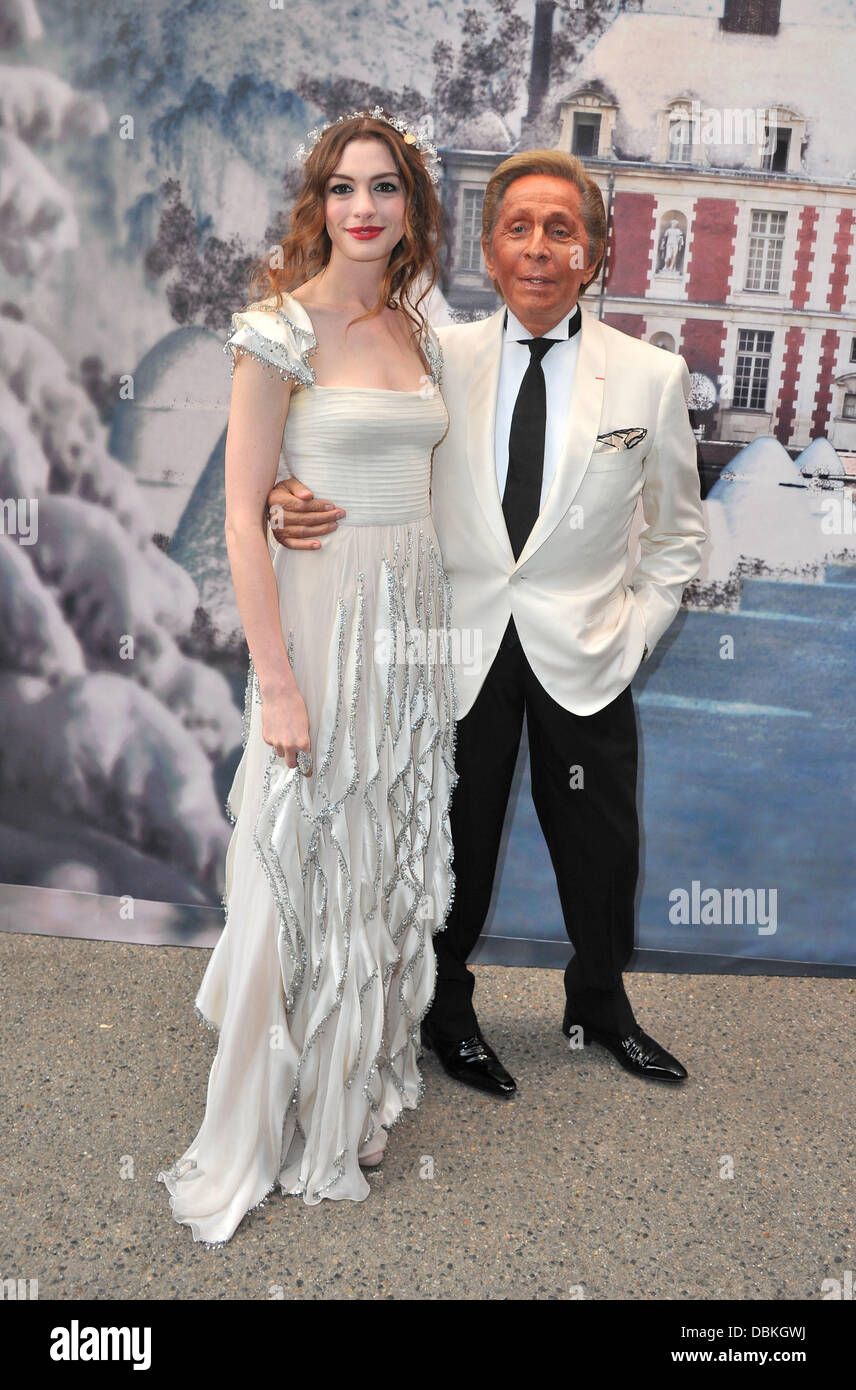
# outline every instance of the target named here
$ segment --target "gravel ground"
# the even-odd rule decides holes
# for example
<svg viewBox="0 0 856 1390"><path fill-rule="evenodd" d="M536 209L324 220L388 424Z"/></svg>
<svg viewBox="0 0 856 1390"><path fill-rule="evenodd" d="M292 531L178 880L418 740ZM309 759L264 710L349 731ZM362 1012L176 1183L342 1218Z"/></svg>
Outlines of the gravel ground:
<svg viewBox="0 0 856 1390"><path fill-rule="evenodd" d="M209 1251L171 1218L167 1192L154 1175L187 1147L199 1128L217 1035L199 1023L192 1006L209 951L1 933L0 1056L5 1122L0 1140L0 1278L38 1278L39 1299L203 1299L336 1298L717 1300L820 1299L822 1280L856 1269L852 1164L854 980L631 974L625 980L639 1022L688 1066L689 1079L676 1088L631 1077L598 1045L572 1053L561 1033L562 972L477 965L477 1002L483 1031L519 1084L513 1101L495 1101L449 1079L429 1052L423 1057L426 1097L392 1129L384 1164L370 1175L371 1194L364 1203L326 1201L313 1208L277 1192L245 1219L227 1246Z"/></svg>

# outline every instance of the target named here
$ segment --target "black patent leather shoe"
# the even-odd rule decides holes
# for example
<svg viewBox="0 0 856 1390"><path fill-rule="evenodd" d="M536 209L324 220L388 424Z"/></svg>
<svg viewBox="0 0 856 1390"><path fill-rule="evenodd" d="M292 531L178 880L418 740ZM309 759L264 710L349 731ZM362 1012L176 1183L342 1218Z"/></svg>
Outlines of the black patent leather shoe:
<svg viewBox="0 0 856 1390"><path fill-rule="evenodd" d="M492 1049L478 1033L470 1037L451 1042L438 1038L424 1021L421 1026L422 1043L436 1054L445 1071L455 1079L496 1096L510 1097L517 1091L516 1082L502 1065Z"/></svg>
<svg viewBox="0 0 856 1390"><path fill-rule="evenodd" d="M619 1063L629 1072L650 1079L677 1083L687 1078L688 1073L681 1063L642 1030L637 1023L627 1034L622 1036L579 1025L582 1030L583 1042L596 1041L609 1050ZM569 1038L572 1027L576 1026L566 1005L561 1031Z"/></svg>

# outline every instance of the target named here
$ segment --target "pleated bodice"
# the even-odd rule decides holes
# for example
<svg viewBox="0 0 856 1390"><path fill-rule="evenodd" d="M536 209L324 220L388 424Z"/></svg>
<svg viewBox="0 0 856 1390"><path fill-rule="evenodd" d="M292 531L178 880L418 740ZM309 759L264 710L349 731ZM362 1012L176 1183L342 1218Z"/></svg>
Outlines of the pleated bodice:
<svg viewBox="0 0 856 1390"><path fill-rule="evenodd" d="M290 472L318 496L335 502L348 513L339 525L389 525L421 519L430 512L431 451L447 430L448 418L441 394L429 381L423 390L411 392L369 388L312 386L292 392L283 439L283 454Z"/></svg>

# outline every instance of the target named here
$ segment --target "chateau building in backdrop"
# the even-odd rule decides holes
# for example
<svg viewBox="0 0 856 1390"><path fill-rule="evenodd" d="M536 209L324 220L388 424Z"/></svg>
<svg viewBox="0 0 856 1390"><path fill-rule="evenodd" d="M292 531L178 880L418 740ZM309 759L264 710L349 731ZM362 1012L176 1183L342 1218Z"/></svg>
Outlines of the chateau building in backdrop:
<svg viewBox="0 0 856 1390"><path fill-rule="evenodd" d="M856 449L856 126L852 119L856 32L852 0L660 0L628 1L574 70L558 80L550 64L555 0L536 0L528 111L516 142L499 116L489 111L459 126L441 152L445 168L444 196L451 232L445 291L451 309L466 315L493 311L497 302L479 246L482 199L490 173L510 152L541 146L576 153L602 190L608 214L608 253L599 281L586 292L587 309L624 331L684 356L694 377L694 414L705 460L721 463L758 435L772 435L794 454L820 436L845 455Z"/></svg>

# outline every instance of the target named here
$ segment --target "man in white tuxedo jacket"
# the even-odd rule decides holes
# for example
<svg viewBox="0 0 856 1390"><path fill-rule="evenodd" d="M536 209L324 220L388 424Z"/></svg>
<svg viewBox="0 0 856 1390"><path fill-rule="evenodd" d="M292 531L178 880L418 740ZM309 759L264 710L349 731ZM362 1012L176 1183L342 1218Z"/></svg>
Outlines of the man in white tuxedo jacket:
<svg viewBox="0 0 856 1390"><path fill-rule="evenodd" d="M698 571L705 538L695 447L685 401L690 379L684 359L632 338L583 311L577 300L598 273L605 249L605 220L601 193L574 157L552 150L514 155L497 168L485 192L482 242L487 269L505 304L483 321L438 329L443 351L442 389L451 424L433 459L431 510L452 588L457 712L456 767L460 776L450 806L456 886L447 928L434 937L438 968L436 995L421 1032L451 1076L501 1097L513 1094L516 1084L481 1033L473 1003L475 978L466 964L487 916L524 715L527 721L533 799L554 867L567 932L575 950L565 973L564 1033L606 1046L627 1070L650 1079L680 1081L687 1070L636 1023L621 977L633 949L639 837L636 803L637 733L629 682L677 614L684 588ZM273 532L283 545L332 530L331 513L294 479L270 493L293 520ZM640 494L645 524L631 587L626 584L631 528Z"/></svg>

